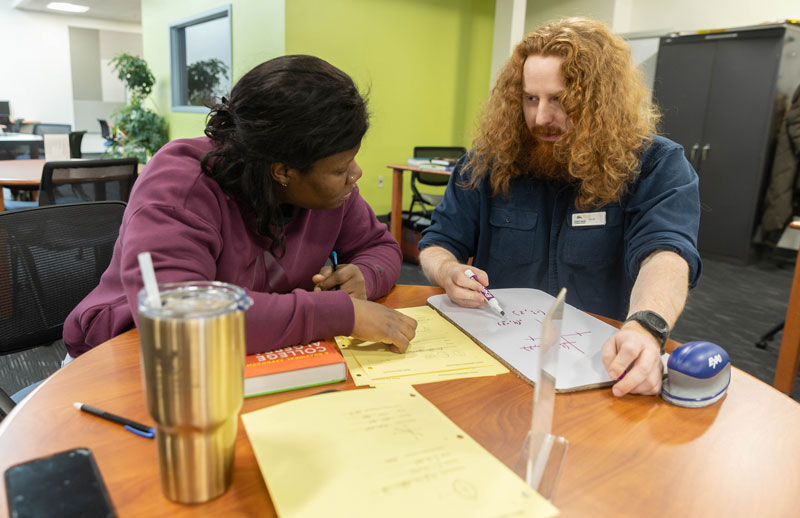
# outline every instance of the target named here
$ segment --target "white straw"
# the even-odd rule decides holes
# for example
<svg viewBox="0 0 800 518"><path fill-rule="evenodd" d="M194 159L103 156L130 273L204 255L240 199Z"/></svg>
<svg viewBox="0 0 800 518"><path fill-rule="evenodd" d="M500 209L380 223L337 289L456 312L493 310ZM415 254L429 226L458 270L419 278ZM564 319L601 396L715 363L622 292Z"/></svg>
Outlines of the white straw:
<svg viewBox="0 0 800 518"><path fill-rule="evenodd" d="M148 305L155 308L161 308L161 301L151 256L149 252L143 252L137 255L147 297Z"/></svg>

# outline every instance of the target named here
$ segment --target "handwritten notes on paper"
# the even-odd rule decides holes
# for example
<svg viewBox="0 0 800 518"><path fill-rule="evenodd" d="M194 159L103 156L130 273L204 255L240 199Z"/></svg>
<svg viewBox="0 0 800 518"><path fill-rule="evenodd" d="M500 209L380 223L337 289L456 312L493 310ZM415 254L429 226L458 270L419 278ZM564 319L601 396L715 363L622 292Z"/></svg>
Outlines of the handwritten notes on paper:
<svg viewBox="0 0 800 518"><path fill-rule="evenodd" d="M277 513L282 518L313 518L330 516L404 518L416 516L456 517L540 517L558 515L557 509L529 487L507 467L485 450L410 386L395 385L376 389L356 390L316 395L280 404L242 415L243 422Z"/></svg>
<svg viewBox="0 0 800 518"><path fill-rule="evenodd" d="M505 310L505 317L499 317L486 306L479 308L464 308L455 304L445 295L437 295L429 298L427 302L480 343L513 370L530 382L537 367L542 325L545 315L555 298L543 291L525 288L491 290ZM601 346L617 329L567 304L562 325L557 373L553 372L544 364L543 369L556 377L556 390L562 392L608 385L611 381L602 363Z"/></svg>
<svg viewBox="0 0 800 518"><path fill-rule="evenodd" d="M507 369L483 350L467 336L430 307L424 306L398 310L418 321L416 335L405 354L390 352L385 344L361 341L347 337L337 337L336 341L344 357L355 384L375 386L382 384L400 383L411 384L426 383L467 377L490 376L507 373Z"/></svg>

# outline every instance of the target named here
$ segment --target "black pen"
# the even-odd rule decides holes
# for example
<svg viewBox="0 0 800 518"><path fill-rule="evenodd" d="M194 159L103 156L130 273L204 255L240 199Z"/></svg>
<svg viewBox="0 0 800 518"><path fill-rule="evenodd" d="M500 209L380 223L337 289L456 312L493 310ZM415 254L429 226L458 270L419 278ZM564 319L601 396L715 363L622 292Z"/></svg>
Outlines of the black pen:
<svg viewBox="0 0 800 518"><path fill-rule="evenodd" d="M154 438L155 434L155 429L140 423L128 419L79 402L74 402L73 405L76 409L92 414L99 417L121 425L126 429L131 432L146 438Z"/></svg>

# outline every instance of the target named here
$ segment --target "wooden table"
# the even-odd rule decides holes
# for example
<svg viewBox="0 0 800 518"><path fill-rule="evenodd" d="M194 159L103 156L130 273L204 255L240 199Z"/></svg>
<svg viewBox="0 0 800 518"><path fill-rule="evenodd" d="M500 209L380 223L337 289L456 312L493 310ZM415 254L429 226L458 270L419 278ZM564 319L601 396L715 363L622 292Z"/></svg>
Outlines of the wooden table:
<svg viewBox="0 0 800 518"><path fill-rule="evenodd" d="M9 187L38 190L40 183L45 159L31 159L27 160L0 160L0 190L4 187ZM4 200L0 192L0 212L5 211Z"/></svg>
<svg viewBox="0 0 800 518"><path fill-rule="evenodd" d="M408 165L396 164L391 164L386 167L393 169L390 232L397 242L402 244L402 211L403 183L403 172L406 171L439 174L447 176L451 175L450 171L426 169Z"/></svg>
<svg viewBox="0 0 800 518"><path fill-rule="evenodd" d="M672 406L657 397L629 396L615 399L607 388L556 396L554 433L569 439L569 449L553 502L565 517L622 517L797 516L800 481L800 405L764 383L735 368L728 393L719 403L698 410ZM169 502L160 491L155 441L140 438L112 424L78 413L71 404L77 400L144 423L153 423L146 410L141 381L137 333L134 329L82 355L43 383L0 424L0 472L19 462L80 446L92 449L119 516L183 516L271 517L276 515L243 426L239 423L232 487L223 496L205 504L187 507ZM463 379L415 386L417 390L506 465L513 466L530 421L532 387L511 373L495 377ZM391 308L423 305L428 296L442 292L434 287L398 286L382 302ZM319 392L318 387L246 399L243 413ZM351 379L325 389L353 389Z"/></svg>

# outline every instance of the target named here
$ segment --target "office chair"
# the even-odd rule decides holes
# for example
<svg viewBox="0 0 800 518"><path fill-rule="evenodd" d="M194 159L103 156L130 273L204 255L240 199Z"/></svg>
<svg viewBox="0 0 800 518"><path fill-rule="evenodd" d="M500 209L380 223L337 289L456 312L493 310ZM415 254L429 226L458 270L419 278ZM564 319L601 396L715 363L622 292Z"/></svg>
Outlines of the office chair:
<svg viewBox="0 0 800 518"><path fill-rule="evenodd" d="M431 210L443 199L443 195L433 194L421 192L416 185L419 184L433 186L443 186L448 184L449 176L432 173L424 173L412 171L411 181L412 199L409 208L409 215L413 214L414 205L418 203L424 216L430 216L426 205L430 206ZM424 146L418 146L414 148L414 158L460 158L467 150L463 147L446 147Z"/></svg>
<svg viewBox="0 0 800 518"><path fill-rule="evenodd" d="M115 142L116 138L105 119L97 119L100 125L101 129L101 136L105 139L104 146L109 147Z"/></svg>
<svg viewBox="0 0 800 518"><path fill-rule="evenodd" d="M69 133L70 158L75 159L83 158L82 157L81 147L83 136L88 132L84 130L79 131L73 131Z"/></svg>
<svg viewBox="0 0 800 518"><path fill-rule="evenodd" d="M32 126L32 134L43 136L47 134L69 134L71 131L71 125L65 124L43 123L37 123ZM29 154L17 156L17 159L21 159L40 158L40 154L43 154L43 140L42 142L30 144L30 149Z"/></svg>
<svg viewBox="0 0 800 518"><path fill-rule="evenodd" d="M117 200L127 202L133 185L138 175L138 160L134 158L122 158L120 159L106 159L79 161L60 161L46 162L43 169L39 198L39 206L90 201Z"/></svg>
<svg viewBox="0 0 800 518"><path fill-rule="evenodd" d="M118 201L57 205L0 213L0 332L0 355L6 355L53 343L61 339L64 320L76 305L98 284L101 275L109 265L126 204ZM6 392L0 388L0 419L11 410L13 403Z"/></svg>
<svg viewBox="0 0 800 518"><path fill-rule="evenodd" d="M71 125L65 124L38 123L33 126L33 134L39 135L52 134L69 134L71 131Z"/></svg>

